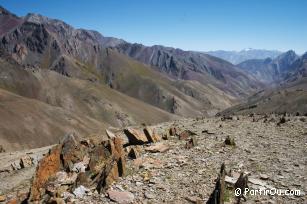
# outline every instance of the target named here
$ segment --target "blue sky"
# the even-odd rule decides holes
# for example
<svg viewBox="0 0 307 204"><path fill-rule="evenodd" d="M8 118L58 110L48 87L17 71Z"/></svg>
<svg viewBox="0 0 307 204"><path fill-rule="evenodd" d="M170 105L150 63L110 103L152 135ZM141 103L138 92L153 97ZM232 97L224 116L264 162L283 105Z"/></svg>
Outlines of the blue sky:
<svg viewBox="0 0 307 204"><path fill-rule="evenodd" d="M60 19L76 27L96 30L107 36L118 37L130 42L135 42L150 45L157 44L191 50L205 51L210 50L240 50L246 48L252 48L275 49L283 51L292 49L299 53L307 52L307 0L301 0L184 0L87 0L0 0L0 4L17 15L22 16L30 12L37 13L53 18Z"/></svg>

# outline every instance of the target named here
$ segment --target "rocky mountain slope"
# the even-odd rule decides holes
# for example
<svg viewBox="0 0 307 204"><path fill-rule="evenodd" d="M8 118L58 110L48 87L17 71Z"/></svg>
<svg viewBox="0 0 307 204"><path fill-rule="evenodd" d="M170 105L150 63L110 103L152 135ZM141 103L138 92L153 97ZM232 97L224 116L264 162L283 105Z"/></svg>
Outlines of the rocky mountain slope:
<svg viewBox="0 0 307 204"><path fill-rule="evenodd" d="M210 84L237 98L241 98L246 96L263 86L254 78L230 63L221 59L199 52L187 51L168 47L158 46L154 46L148 47L140 44L122 43L115 47L116 50L144 63L152 66L161 72L166 74L171 77L176 79L193 80L200 82L202 84Z"/></svg>
<svg viewBox="0 0 307 204"><path fill-rule="evenodd" d="M279 55L283 53L282 52L274 50L254 49L248 48L250 49L246 49L239 51L226 51L222 50L205 52L208 54L225 60L231 62L231 63L236 65L242 62L247 60L258 59L275 58Z"/></svg>
<svg viewBox="0 0 307 204"><path fill-rule="evenodd" d="M183 116L209 115L233 104L237 99L231 95L226 93L212 85L208 84L204 85L196 81L180 80L172 79L150 68L150 67L119 53L112 49L108 49L103 61L103 68L101 72L109 86L121 92L167 111L173 113Z"/></svg>
<svg viewBox="0 0 307 204"><path fill-rule="evenodd" d="M221 113L224 114L240 114L261 113L263 114L272 112L279 113L290 113L302 115L303 114L307 114L307 71L307 57L306 53L300 57L297 57L293 51L289 51L273 60L269 59L264 61L254 60L247 61L242 63L245 69L251 68L250 71L257 77L261 78L267 83L275 84L275 86L263 90L249 97L245 102L227 109Z"/></svg>
<svg viewBox="0 0 307 204"><path fill-rule="evenodd" d="M307 115L307 79L306 77L299 80L289 83L284 84L279 87L274 88L261 91L251 96L244 102L240 104L227 109L221 112L220 114L245 114L258 113L262 114L271 113L278 113L282 114L285 113L289 113L301 115Z"/></svg>
<svg viewBox="0 0 307 204"><path fill-rule="evenodd" d="M300 79L305 78L307 77L307 52L304 54L291 64L290 68L288 69L290 70L289 73L286 74L284 78L284 81L289 82L299 81Z"/></svg>
<svg viewBox="0 0 307 204"><path fill-rule="evenodd" d="M0 119L2 121L0 130L1 134L0 140L7 150L38 147L55 143L68 131L73 130L77 132L100 134L102 128L109 126L125 126L130 124L151 123L176 119L176 116L150 105L109 88L108 86L101 84L79 79L66 77L54 71L40 69L36 70L32 69L23 69L18 65L4 60L0 60L0 86L2 95L1 102L3 104L0 108L2 113Z"/></svg>
<svg viewBox="0 0 307 204"><path fill-rule="evenodd" d="M239 67L248 72L258 79L264 83L268 84L273 83L278 83L282 82L288 73L294 71L293 65L292 65L295 61L299 59L299 58L294 51L290 50L290 51L284 53L273 59L269 58L265 59L253 59L245 61L237 65Z"/></svg>

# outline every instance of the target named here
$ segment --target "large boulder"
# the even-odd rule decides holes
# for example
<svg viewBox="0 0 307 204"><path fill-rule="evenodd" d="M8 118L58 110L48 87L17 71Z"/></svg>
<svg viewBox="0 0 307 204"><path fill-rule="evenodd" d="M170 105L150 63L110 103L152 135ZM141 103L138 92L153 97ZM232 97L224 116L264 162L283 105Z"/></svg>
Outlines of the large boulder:
<svg viewBox="0 0 307 204"><path fill-rule="evenodd" d="M69 134L65 136L61 143L62 146L61 151L61 155L63 163L63 167L68 171L72 171L74 164L78 162L82 161L86 153L86 148L88 148L84 145L81 145L77 140L74 134Z"/></svg>

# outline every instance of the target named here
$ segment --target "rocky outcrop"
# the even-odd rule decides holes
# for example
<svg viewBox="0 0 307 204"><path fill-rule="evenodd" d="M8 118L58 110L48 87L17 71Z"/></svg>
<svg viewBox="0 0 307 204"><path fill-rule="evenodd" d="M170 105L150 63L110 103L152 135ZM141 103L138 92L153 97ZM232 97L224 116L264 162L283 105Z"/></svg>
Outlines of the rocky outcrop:
<svg viewBox="0 0 307 204"><path fill-rule="evenodd" d="M67 134L61 142L50 150L48 154L39 162L31 187L28 201L50 202L59 199L68 199L70 193L75 195L72 197L82 198L84 194L91 191L88 189L94 189L99 193L103 192L115 181L126 174L126 158L135 159L139 157L139 149L136 145L142 145L159 141L160 137L153 128L147 127L142 130L135 128L128 128L124 130L124 135L118 136L108 130L109 139L98 142L88 139L80 139L73 133ZM148 148L149 152L165 152L170 148L166 145L159 143ZM29 158L23 157L21 161L23 166L29 165Z"/></svg>
<svg viewBox="0 0 307 204"><path fill-rule="evenodd" d="M239 177L234 186L236 190L237 189L240 189L242 193L243 192L244 192L245 189L248 188L248 176L246 175L243 174L245 173L241 173ZM244 195L242 194L244 193L241 194L235 197L237 197L237 204L239 204L241 200L241 198L245 199L243 200L246 201L246 199Z"/></svg>
<svg viewBox="0 0 307 204"><path fill-rule="evenodd" d="M81 192L86 188L95 188L99 192L101 192L113 182L125 174L125 156L121 139L117 137L100 143L96 143L92 141L80 141L72 134L68 134L61 143L51 149L48 155L45 156L39 163L32 184L29 199L29 201L35 201L46 202L62 196L60 192L64 190L76 194Z"/></svg>
<svg viewBox="0 0 307 204"><path fill-rule="evenodd" d="M207 204L224 204L224 200L225 186L225 177L226 173L225 164L222 164L219 175L216 182L215 187L215 188L210 196L209 201L208 199Z"/></svg>
<svg viewBox="0 0 307 204"><path fill-rule="evenodd" d="M137 129L131 128L126 128L128 129L124 129L124 132L127 138L128 138L128 142L127 140L126 145L130 144L133 145L141 145L147 143L149 143L148 139L143 131L141 131Z"/></svg>
<svg viewBox="0 0 307 204"><path fill-rule="evenodd" d="M290 72L285 75L284 79L287 82L291 82L298 81L303 78L306 78L307 76L307 52L305 52L302 56L292 63L291 67L290 68Z"/></svg>
<svg viewBox="0 0 307 204"><path fill-rule="evenodd" d="M161 137L157 134L155 130L149 127L147 127L143 129L143 131L138 129L132 128L128 128L124 129L125 136L121 138L125 139L124 140L124 144L125 146L132 145L140 145L144 144L157 142L161 140Z"/></svg>

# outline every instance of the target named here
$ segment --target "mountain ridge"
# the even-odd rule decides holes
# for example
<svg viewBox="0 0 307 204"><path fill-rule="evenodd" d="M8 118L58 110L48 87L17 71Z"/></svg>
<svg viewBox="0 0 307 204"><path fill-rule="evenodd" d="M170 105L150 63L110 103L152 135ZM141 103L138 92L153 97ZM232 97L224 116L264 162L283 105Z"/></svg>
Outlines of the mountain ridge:
<svg viewBox="0 0 307 204"><path fill-rule="evenodd" d="M246 96L255 90L253 89L260 86L257 81L227 62L220 59L209 56L200 52L190 51L185 51L178 49L156 45L149 47L134 43L129 43L123 40L110 37L105 37L96 31L80 29L75 29L71 26L60 20L48 18L38 14L32 14L30 13L23 18L26 23L33 23L37 25L44 25L43 28L35 28L44 35L45 29L47 33L53 33L50 37L51 44L58 50L53 52L62 52L66 55L69 55L93 67L98 67L101 65L101 61L94 56L102 49L108 47L113 47L118 51L146 64L153 66L158 67L160 71L166 73L170 76L175 78L192 80L196 79L202 83L205 80L209 80L209 83L213 83L221 89L226 89L231 95L236 93L232 90L237 88L234 84L234 77L228 74L228 76L223 76L222 71L225 73L230 72L235 72L231 75L237 74L243 77L239 80L244 81L243 87L239 89L243 96ZM146 49L144 50L154 50L154 52L162 53L162 63L152 63L134 56L133 53L128 53L126 49L134 50L139 47ZM54 56L59 59L51 59L51 61L62 61L61 56ZM15 47L8 48L9 52L13 52ZM70 74L65 70L59 70L64 74ZM45 65L51 66L53 62L49 62ZM31 25L25 25L26 29ZM39 37L38 42L43 41ZM240 95L236 95L236 97L241 97L241 93ZM38 43L35 40L32 44ZM222 85L229 82L229 85ZM230 86L233 88L230 89L226 86ZM204 75L208 76L199 76L199 74ZM221 71L221 67L226 67L223 69ZM183 67L188 67L188 69L182 68ZM87 44L83 44L85 40Z"/></svg>
<svg viewBox="0 0 307 204"><path fill-rule="evenodd" d="M250 96L242 103L226 109L218 114L250 114L256 113L260 114L277 113L282 114L289 113L299 115L306 115L307 113L307 52L300 57L298 57L293 51L289 51L272 60L270 59L265 60L267 66L262 66L263 60L258 61L258 69L263 70L263 67L268 68L268 72L260 72L263 78L265 78L267 73L270 76L275 75L276 77L272 82L274 85L255 94ZM276 73L270 73L272 66L277 64L282 66L275 66L276 70Z"/></svg>
<svg viewBox="0 0 307 204"><path fill-rule="evenodd" d="M100 71L104 69L103 64L103 55L105 47L111 47L117 50L124 45L129 47L135 45L113 38L106 38L97 32L80 29L75 29L62 21L52 19L36 14L28 14L23 22L16 27L14 32L8 32L2 36L2 42L0 46L6 52L12 55L15 60L24 66L29 67L39 67L56 71L66 76L79 78L94 81L103 81ZM186 77L180 77L183 79L198 81L205 85L210 84L234 97L240 98L253 92L261 85L254 79L249 76L244 72L225 61L206 55L200 53L184 51L179 49L167 48L160 46L153 46L153 48L159 49L166 50L175 51L175 55L167 58L163 63L169 62L171 64L165 66L175 66L175 72L181 72ZM176 69L177 65L177 58L182 66L190 65L190 69L183 69L180 71ZM188 56L181 57L181 55L192 55L190 62L187 62ZM194 62L198 55L203 58L198 62ZM207 63L207 67L199 69L203 63ZM128 53L120 52L130 57ZM193 67L198 68L196 73ZM159 71L164 68L160 67Z"/></svg>
<svg viewBox="0 0 307 204"><path fill-rule="evenodd" d="M230 62L236 65L241 63L244 61L253 59L257 59L274 58L281 54L282 54L282 52L277 50L256 49L255 49L249 48L248 49L244 49L239 51L228 51L222 50L210 51L204 52L210 55L218 57Z"/></svg>
<svg viewBox="0 0 307 204"><path fill-rule="evenodd" d="M176 79L193 80L199 81L201 83L210 83L216 86L220 89L239 98L246 96L262 86L257 80L245 72L234 66L230 63L219 58L202 53L193 51L185 51L178 49L161 46L150 46L150 47L135 43L134 44L125 42L115 47L116 50L146 64L151 65L161 72L166 73L167 75Z"/></svg>
<svg viewBox="0 0 307 204"><path fill-rule="evenodd" d="M118 39L105 37L97 32L80 29L76 29L62 21L48 18L38 14L29 14L24 17L18 17L8 12L1 12L0 17L0 24L5 26L1 27L0 44L0 74L1 78L0 87L7 96L15 95L19 97L11 97L13 101L10 106L13 111L12 117L1 118L8 121L19 120L20 125L12 127L12 131L1 134L1 141L8 145L9 150L25 148L31 148L54 143L65 133L61 126L73 128L70 124L73 120L75 125L79 124L87 124L91 121L97 121L88 126L88 132L95 132L96 127L105 127L112 126L123 127L143 123L154 123L163 121L174 120L180 116L193 117L201 115L213 115L217 112L236 103L238 98L215 85L223 83L209 77L198 73L208 83L201 83L191 80L177 80L154 68L116 51L116 47L125 42ZM48 132L44 132L44 129L37 129L37 134L29 129L36 127L30 120L22 120L26 112L33 118L36 115L41 117L41 121ZM15 109L13 102L18 99L26 104L31 102L39 108L35 109L30 106L21 106ZM48 114L59 118L60 123L49 124ZM243 77L247 78L244 72L239 70ZM213 62L218 63L219 59L213 58ZM21 137L24 130L28 133ZM26 143L22 140L29 140L31 143ZM47 114L43 114L45 110L49 110ZM221 61L228 66L227 62ZM244 90L243 86L238 88Z"/></svg>
<svg viewBox="0 0 307 204"><path fill-rule="evenodd" d="M240 67L240 68L248 72L258 79L264 83L268 84L281 83L289 72L291 72L292 68L291 67L294 62L300 58L293 50L289 50L273 59L269 58L263 59L253 59L245 61L237 65Z"/></svg>

